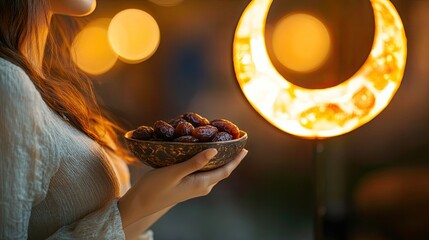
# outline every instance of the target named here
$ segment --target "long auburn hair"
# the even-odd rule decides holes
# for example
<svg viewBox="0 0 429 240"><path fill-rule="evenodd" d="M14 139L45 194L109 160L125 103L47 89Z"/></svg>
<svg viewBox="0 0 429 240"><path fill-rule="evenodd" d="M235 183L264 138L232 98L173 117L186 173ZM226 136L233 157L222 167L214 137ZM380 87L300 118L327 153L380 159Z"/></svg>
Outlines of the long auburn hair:
<svg viewBox="0 0 429 240"><path fill-rule="evenodd" d="M103 114L94 95L92 83L75 65L71 59L70 49L73 32L76 33L80 25L69 17L54 15L51 20L42 65L42 71L38 71L33 64L38 59L29 59L42 56L40 50L40 26L48 26L50 10L49 0L0 0L0 57L5 59L22 68L28 75L49 107L61 116L66 118L73 126L101 145L113 151L127 161L133 161L128 152L122 145L116 133L123 131ZM23 49L27 52L26 56Z"/></svg>

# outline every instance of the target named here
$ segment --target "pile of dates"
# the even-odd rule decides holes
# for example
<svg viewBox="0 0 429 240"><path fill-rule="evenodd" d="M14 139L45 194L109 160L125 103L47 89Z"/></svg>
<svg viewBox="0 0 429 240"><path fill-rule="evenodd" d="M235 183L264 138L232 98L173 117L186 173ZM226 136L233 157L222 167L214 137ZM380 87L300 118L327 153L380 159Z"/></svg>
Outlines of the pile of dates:
<svg viewBox="0 0 429 240"><path fill-rule="evenodd" d="M223 119L218 119L210 121L207 119L196 113L188 112L170 120L167 122L161 120L154 122L153 127L149 126L140 126L132 133L132 138L141 140L162 141L186 142L190 143L197 142L215 142L232 140L240 137L240 130L235 124L230 121Z"/></svg>

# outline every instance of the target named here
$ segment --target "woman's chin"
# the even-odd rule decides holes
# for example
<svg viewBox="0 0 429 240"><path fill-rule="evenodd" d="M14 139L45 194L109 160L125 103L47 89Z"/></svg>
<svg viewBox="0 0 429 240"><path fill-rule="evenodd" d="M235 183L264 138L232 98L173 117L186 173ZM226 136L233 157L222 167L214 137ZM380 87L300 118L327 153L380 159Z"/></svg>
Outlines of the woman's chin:
<svg viewBox="0 0 429 240"><path fill-rule="evenodd" d="M56 14L72 16L86 16L90 14L95 10L96 6L96 0L51 0L51 8L53 13Z"/></svg>

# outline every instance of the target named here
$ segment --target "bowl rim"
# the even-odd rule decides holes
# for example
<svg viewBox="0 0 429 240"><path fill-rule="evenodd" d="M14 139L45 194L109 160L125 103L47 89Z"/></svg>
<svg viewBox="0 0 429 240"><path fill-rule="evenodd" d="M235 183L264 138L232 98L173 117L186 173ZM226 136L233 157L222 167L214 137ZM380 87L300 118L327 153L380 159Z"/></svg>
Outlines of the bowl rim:
<svg viewBox="0 0 429 240"><path fill-rule="evenodd" d="M240 130L240 137L239 138L227 141L209 142L197 142L193 143L183 142L163 141L157 141L143 140L135 139L131 137L132 134L136 129L128 131L124 135L125 139L129 141L132 141L140 143L144 143L161 144L183 145L203 145L224 144L238 142L245 140L247 140L248 136L247 132Z"/></svg>

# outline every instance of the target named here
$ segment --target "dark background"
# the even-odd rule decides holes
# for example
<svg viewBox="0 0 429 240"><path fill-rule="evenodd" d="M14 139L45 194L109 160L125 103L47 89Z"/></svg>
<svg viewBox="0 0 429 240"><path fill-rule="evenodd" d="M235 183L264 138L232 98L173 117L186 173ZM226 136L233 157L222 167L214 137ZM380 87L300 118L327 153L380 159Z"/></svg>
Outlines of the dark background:
<svg viewBox="0 0 429 240"><path fill-rule="evenodd" d="M159 119L167 120L186 111L193 111L209 118L228 118L250 134L247 147L250 153L230 178L222 182L206 197L192 200L178 205L152 227L157 240L182 240L205 239L209 240L296 239L313 239L314 176L313 153L315 142L298 138L276 129L258 115L245 100L236 82L232 62L232 46L233 36L238 20L250 0L185 0L177 6L163 7L148 1L130 1L98 0L98 8L87 20L103 17L112 17L121 10L128 8L139 8L151 14L158 22L161 32L160 46L151 58L139 64L131 65L118 61L112 70L100 76L93 77L100 100L117 118L126 129L132 129L140 125L149 125ZM406 72L401 86L390 105L375 119L351 133L321 141L322 150L318 157L322 162L321 172L326 176L325 204L326 208L325 239L429 239L429 0L393 0L404 23L408 39L408 55ZM274 62L280 73L297 85L316 88L336 85L353 75L361 66L369 54L374 36L374 18L370 1L352 0L274 0L268 17L266 35L269 49L272 28L281 17L293 11L301 11L313 13L320 17L330 30L333 41L333 49L326 64L313 73L301 74L292 72ZM144 166L137 164L131 168L135 178Z"/></svg>

